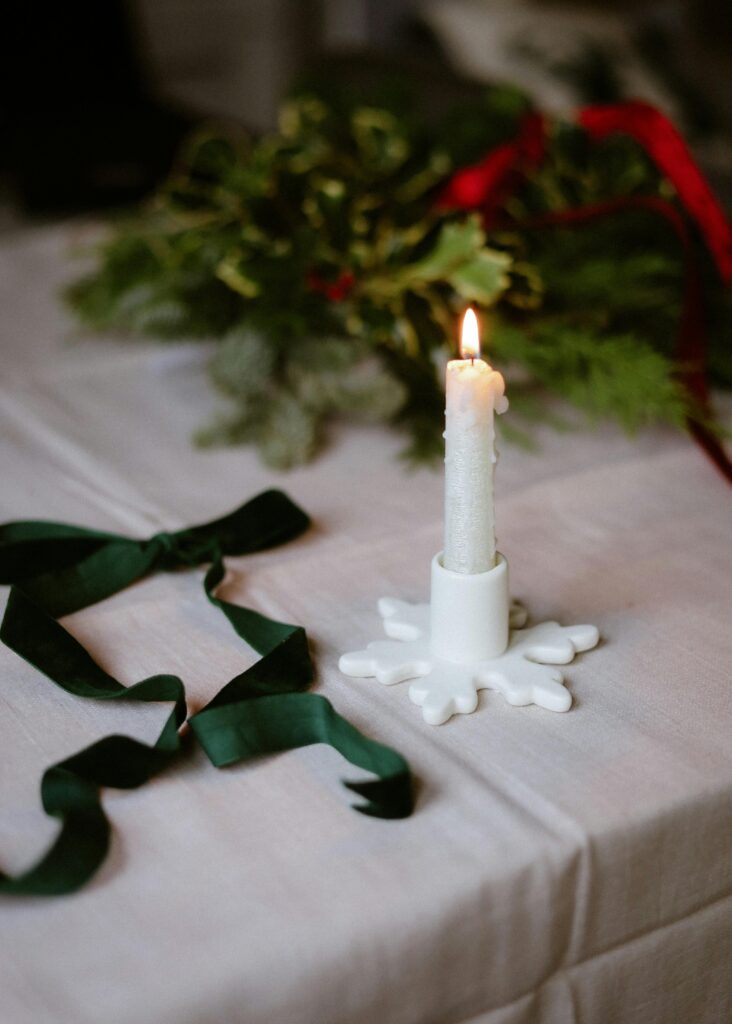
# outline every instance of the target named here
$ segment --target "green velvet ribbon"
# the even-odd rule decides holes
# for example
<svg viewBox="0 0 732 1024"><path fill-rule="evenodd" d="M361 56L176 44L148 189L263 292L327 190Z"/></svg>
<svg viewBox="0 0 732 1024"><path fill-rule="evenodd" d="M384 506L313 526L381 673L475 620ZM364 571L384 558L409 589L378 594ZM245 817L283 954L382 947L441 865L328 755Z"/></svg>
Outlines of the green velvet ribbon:
<svg viewBox="0 0 732 1024"><path fill-rule="evenodd" d="M256 663L230 681L190 722L192 732L213 764L220 767L263 754L321 742L330 744L354 765L376 774L377 780L344 784L362 799L354 809L381 818L400 818L411 814L413 803L410 770L404 758L392 749L367 738L335 711L329 700L307 691L314 674L304 628L282 623L215 596L225 573L223 556L259 551L294 538L309 525L308 516L279 490L263 492L231 514L210 523L142 540L55 523L17 522L0 526L0 583L13 583L0 632L0 639L67 692L91 699L173 703L172 709L154 746L120 735L110 735L46 770L40 786L44 811L62 820L58 837L39 862L18 877L0 874L0 893L55 895L72 892L82 886L105 860L111 830L100 800L99 787L136 788L164 769L182 753L180 729L187 717L184 683L175 675L155 675L126 688L100 666L56 618L93 604L152 572L211 563L203 582L208 599L225 614L237 634L262 656Z"/></svg>

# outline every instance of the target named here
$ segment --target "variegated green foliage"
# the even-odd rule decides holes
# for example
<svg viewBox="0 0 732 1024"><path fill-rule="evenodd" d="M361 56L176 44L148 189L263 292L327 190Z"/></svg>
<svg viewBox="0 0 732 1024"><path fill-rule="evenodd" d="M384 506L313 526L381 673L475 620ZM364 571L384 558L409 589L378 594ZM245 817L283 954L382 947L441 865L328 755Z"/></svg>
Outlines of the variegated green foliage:
<svg viewBox="0 0 732 1024"><path fill-rule="evenodd" d="M465 106L429 129L401 111L362 102L328 104L311 92L285 104L278 133L256 142L204 134L192 139L165 185L144 209L116 224L100 249L95 271L70 289L69 298L80 319L93 328L168 338L199 337L212 342L211 378L230 403L230 410L198 436L201 443L254 442L267 462L283 468L311 458L320 445L332 416L386 420L409 432L411 458L426 459L440 453L443 400L438 365L455 343L458 315L469 302L483 309L501 368L520 367L524 381L512 385L513 404L531 410L536 386L558 392L591 414L615 416L630 429L657 418L679 423L689 411L672 371L672 348L683 264L673 238L640 215L581 229L485 232L478 214L443 210L434 202L449 173L513 134L527 103L512 90L491 90L475 107ZM591 148L579 130L556 126L546 163L507 203L506 214L517 224L539 213L615 195L662 192L664 184L633 144L616 140Z"/></svg>

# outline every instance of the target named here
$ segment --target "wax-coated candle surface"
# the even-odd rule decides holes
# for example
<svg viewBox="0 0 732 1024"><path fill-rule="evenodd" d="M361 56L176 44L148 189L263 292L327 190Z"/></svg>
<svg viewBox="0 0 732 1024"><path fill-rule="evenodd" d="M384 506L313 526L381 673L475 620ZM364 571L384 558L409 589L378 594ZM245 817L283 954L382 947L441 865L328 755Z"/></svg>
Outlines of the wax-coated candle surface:
<svg viewBox="0 0 732 1024"><path fill-rule="evenodd" d="M445 534L443 563L445 568L456 572L474 574L488 571L494 567L496 558L495 520L493 487L496 456L494 426L494 413L502 413L509 406L504 394L504 378L482 359L449 361L447 368L446 397L445 463Z"/></svg>

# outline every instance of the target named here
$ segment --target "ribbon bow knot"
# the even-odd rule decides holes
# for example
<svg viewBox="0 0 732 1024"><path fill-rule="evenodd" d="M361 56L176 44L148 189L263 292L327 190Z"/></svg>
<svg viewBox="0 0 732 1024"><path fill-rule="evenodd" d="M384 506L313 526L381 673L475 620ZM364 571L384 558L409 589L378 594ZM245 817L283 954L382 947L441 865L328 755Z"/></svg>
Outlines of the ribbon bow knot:
<svg viewBox="0 0 732 1024"><path fill-rule="evenodd" d="M146 543L156 556L156 567L166 571L172 571L181 567L194 568L208 562L213 562L223 555L219 537L201 537L189 529L176 532L162 531L152 536Z"/></svg>
<svg viewBox="0 0 732 1024"><path fill-rule="evenodd" d="M310 525L309 517L282 492L272 489L261 493L228 515L207 523L172 532L162 531L147 539L138 539L63 524L41 521L8 523L0 527L0 583L15 584L52 616L59 617L77 611L112 595L154 571L193 567L216 560L224 555L238 555L266 549L285 542L301 534Z"/></svg>

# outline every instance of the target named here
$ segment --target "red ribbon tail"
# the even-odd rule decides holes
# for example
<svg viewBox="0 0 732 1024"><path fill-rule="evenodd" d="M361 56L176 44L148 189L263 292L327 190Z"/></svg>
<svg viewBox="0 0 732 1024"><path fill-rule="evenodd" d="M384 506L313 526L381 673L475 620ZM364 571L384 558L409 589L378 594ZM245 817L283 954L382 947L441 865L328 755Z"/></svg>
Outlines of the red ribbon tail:
<svg viewBox="0 0 732 1024"><path fill-rule="evenodd" d="M732 464L718 436L698 421L689 419L687 422L688 430L697 444L704 452L728 482L732 485Z"/></svg>
<svg viewBox="0 0 732 1024"><path fill-rule="evenodd" d="M678 130L664 114L646 102L631 100L614 104L587 107L579 112L579 122L594 140L600 141L612 134L625 134L634 139L653 161L658 169L674 186L681 204L698 228L724 282L732 282L732 228L720 204Z"/></svg>
<svg viewBox="0 0 732 1024"><path fill-rule="evenodd" d="M728 481L732 484L732 463L716 433L704 423L713 423L706 373L706 337L703 292L696 264L692 240L685 220L676 207L661 198L650 196L627 196L588 206L564 210L539 216L521 224L522 228L535 228L585 223L598 218L633 209L644 209L659 214L670 224L682 245L685 263L685 280L684 301L679 327L676 350L679 377L690 399L699 411L700 418L688 418L687 425L691 436Z"/></svg>

